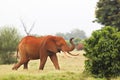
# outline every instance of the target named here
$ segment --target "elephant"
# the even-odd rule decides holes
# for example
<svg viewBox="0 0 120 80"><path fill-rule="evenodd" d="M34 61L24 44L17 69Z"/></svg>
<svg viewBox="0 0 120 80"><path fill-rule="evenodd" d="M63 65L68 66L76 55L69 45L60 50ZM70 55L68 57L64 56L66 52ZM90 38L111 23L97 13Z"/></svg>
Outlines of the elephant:
<svg viewBox="0 0 120 80"><path fill-rule="evenodd" d="M51 60L55 67L55 69L60 70L59 64L58 63L58 59L56 53L61 52L61 51L66 52L73 56L77 56L79 54L71 54L70 51L73 51L75 47L75 44L73 42L73 38L70 39L71 46L68 46L63 37L50 35L46 35L48 36L37 37L33 36L27 36L25 37L19 42L17 50L17 56L19 51L19 55L20 61L19 59L18 63L15 64L12 69L15 70L16 70L22 65L23 65L23 69L28 69L28 63L31 59L32 60L40 59L40 63L39 70L43 70L48 57L50 57Z"/></svg>

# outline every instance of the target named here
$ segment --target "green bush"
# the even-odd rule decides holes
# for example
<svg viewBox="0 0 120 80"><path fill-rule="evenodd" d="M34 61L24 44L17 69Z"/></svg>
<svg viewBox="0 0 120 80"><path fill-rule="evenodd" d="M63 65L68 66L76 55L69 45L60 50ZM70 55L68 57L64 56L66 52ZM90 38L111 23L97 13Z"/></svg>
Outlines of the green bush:
<svg viewBox="0 0 120 80"><path fill-rule="evenodd" d="M85 62L85 71L90 73L94 75L96 77L115 77L120 75L120 33L117 29L112 27L106 26L99 30L93 32L91 37L89 39L85 40L85 44L84 49L86 53L86 54L83 55L88 59Z"/></svg>
<svg viewBox="0 0 120 80"><path fill-rule="evenodd" d="M9 64L17 61L16 60L14 57L14 52L16 49L18 43L20 39L20 36L17 30L17 29L11 27L3 26L5 27L0 28L0 64Z"/></svg>
<svg viewBox="0 0 120 80"><path fill-rule="evenodd" d="M5 52L0 52L0 64L9 64L17 62L17 60L15 56L14 57L14 53L10 52L3 51Z"/></svg>

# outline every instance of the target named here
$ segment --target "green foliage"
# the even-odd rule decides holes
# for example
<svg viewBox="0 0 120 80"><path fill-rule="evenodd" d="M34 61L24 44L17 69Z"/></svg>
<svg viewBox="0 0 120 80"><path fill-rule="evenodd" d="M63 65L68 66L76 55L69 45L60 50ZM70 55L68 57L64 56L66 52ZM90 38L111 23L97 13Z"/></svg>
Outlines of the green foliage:
<svg viewBox="0 0 120 80"><path fill-rule="evenodd" d="M9 63L9 64L16 61L15 60L13 57L13 54L15 53L13 53L16 49L18 42L20 38L20 36L16 29L11 27L7 27L5 26L1 28L0 31L0 64L4 64Z"/></svg>
<svg viewBox="0 0 120 80"><path fill-rule="evenodd" d="M119 28L120 31L120 17L119 19L120 15L120 0L99 0L98 4L97 2L96 14L96 18L98 18L94 21L98 21L97 22L102 24L106 26L113 26Z"/></svg>
<svg viewBox="0 0 120 80"><path fill-rule="evenodd" d="M84 49L86 53L86 54L83 55L88 59L85 62L85 71L89 72L95 76L96 77L112 77L119 76L120 74L120 32L115 28L107 26L108 27L104 27L100 30L95 31L93 32L91 37L89 39L85 40L85 44Z"/></svg>

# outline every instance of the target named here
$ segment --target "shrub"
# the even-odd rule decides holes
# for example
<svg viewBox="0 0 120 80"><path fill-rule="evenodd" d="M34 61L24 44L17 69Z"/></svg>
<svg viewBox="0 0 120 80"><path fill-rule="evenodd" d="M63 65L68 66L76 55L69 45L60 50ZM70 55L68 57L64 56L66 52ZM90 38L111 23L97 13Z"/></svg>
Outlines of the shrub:
<svg viewBox="0 0 120 80"><path fill-rule="evenodd" d="M77 50L83 50L84 46L83 43L79 43L76 47Z"/></svg>
<svg viewBox="0 0 120 80"><path fill-rule="evenodd" d="M14 51L16 50L17 45L20 38L20 36L16 29L11 27L7 27L5 26L1 28L0 31L0 64L9 64L15 62L16 62L16 60L13 55L14 55Z"/></svg>
<svg viewBox="0 0 120 80"><path fill-rule="evenodd" d="M84 49L86 53L86 54L83 55L88 59L85 62L85 71L90 73L94 75L96 77L107 77L105 78L119 76L120 74L120 32L115 28L107 26L108 27L104 27L101 29L93 32L92 35L89 39L85 40L85 44Z"/></svg>

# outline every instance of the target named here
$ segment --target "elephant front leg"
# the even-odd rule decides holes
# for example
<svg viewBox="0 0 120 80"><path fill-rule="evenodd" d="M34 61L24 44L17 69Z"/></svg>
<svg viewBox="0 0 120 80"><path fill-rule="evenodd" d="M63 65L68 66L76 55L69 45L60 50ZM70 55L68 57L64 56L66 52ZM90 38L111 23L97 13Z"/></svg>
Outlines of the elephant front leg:
<svg viewBox="0 0 120 80"><path fill-rule="evenodd" d="M55 53L54 54L49 56L55 67L55 69L60 70L59 64L58 63L58 59Z"/></svg>
<svg viewBox="0 0 120 80"><path fill-rule="evenodd" d="M40 60L40 65L39 70L43 70L46 62L47 61L47 57L49 56L43 56L45 57L41 57Z"/></svg>

